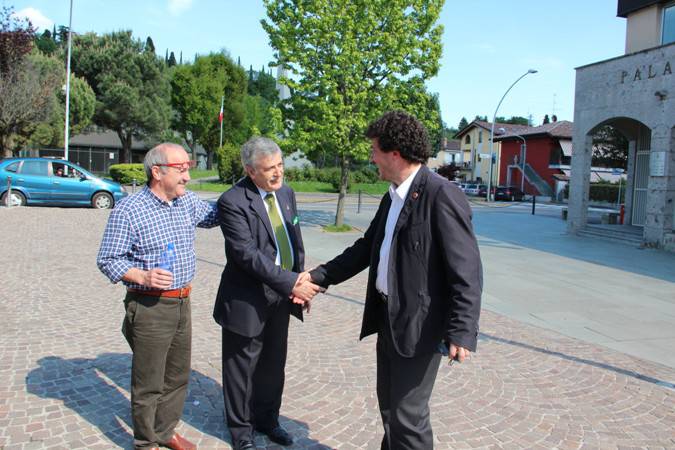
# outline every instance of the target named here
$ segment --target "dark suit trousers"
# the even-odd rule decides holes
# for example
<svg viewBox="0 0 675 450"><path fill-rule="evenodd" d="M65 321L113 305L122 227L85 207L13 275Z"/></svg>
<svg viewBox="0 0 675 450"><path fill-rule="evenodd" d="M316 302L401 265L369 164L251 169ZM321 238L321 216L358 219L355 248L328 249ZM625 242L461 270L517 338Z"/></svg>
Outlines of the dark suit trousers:
<svg viewBox="0 0 675 450"><path fill-rule="evenodd" d="M191 311L189 299L182 299L144 296L134 293L128 293L125 299L126 315L123 327L123 332L133 351L131 375L131 403L135 448L140 449L164 444L170 440L181 417L187 392L190 373L191 343Z"/></svg>
<svg viewBox="0 0 675 450"><path fill-rule="evenodd" d="M270 429L277 426L284 384L290 307L290 301L282 301L272 308L275 309L265 322L263 332L258 336L252 338L239 335L222 328L222 354L223 389L226 419L234 447L240 440L252 440L253 429Z"/></svg>
<svg viewBox="0 0 675 450"><path fill-rule="evenodd" d="M427 353L410 358L403 357L397 353L393 345L386 312L386 307L383 302L376 350L377 356L377 396L385 432L381 446L381 450L422 450L433 449L433 436L430 419L429 401L442 356L432 349Z"/></svg>

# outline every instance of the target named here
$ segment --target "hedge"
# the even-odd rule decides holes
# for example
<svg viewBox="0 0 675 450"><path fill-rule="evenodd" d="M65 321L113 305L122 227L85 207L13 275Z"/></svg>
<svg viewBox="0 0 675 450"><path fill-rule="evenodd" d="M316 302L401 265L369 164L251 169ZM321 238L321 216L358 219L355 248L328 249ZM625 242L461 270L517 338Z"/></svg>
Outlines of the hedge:
<svg viewBox="0 0 675 450"><path fill-rule="evenodd" d="M145 184L147 180L143 164L136 163L134 164L120 164L110 165L109 172L112 179L122 184L132 184L134 179L136 180L136 184L140 185Z"/></svg>
<svg viewBox="0 0 675 450"><path fill-rule="evenodd" d="M589 189L589 200L592 201L612 203L616 203L618 199L619 184L605 183L591 183ZM621 183L621 202L625 202L625 191L626 187L625 183ZM569 183L565 188L565 198L569 198Z"/></svg>
<svg viewBox="0 0 675 450"><path fill-rule="evenodd" d="M288 181L312 181L328 183L332 185L336 192L339 190L341 178L341 169L337 167L317 169L309 166L301 168L289 168L285 170L285 179ZM372 168L365 167L357 170L351 170L349 174L348 187L354 183L376 183L379 179L378 172Z"/></svg>

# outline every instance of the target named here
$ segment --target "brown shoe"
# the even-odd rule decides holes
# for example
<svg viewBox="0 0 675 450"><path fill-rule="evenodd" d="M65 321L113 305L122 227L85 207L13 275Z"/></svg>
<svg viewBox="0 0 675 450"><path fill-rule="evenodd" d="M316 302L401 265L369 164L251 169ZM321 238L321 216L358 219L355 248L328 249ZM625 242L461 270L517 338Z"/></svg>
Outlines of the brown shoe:
<svg viewBox="0 0 675 450"><path fill-rule="evenodd" d="M175 433L169 442L166 443L165 446L173 450L197 450L196 445L192 443L177 433Z"/></svg>

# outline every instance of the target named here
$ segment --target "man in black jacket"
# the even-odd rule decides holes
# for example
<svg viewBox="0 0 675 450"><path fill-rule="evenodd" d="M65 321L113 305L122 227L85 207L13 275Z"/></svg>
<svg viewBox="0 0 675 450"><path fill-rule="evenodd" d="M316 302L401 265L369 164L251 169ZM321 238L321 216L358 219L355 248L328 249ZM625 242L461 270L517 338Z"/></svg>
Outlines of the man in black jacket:
<svg viewBox="0 0 675 450"><path fill-rule="evenodd" d="M464 361L476 347L482 287L482 269L478 247L472 228L470 207L464 194L453 184L430 171L425 165L430 153L427 131L417 119L401 111L393 111L385 114L369 126L366 136L372 140L372 161L377 165L381 178L392 183L365 235L333 260L311 271L312 281L323 286L340 283L369 267L369 274L361 338L377 332L377 395L384 428L384 434L381 449L404 450L433 449L433 437L429 417L429 400L440 362L443 347L448 350L450 360Z"/></svg>
<svg viewBox="0 0 675 450"><path fill-rule="evenodd" d="M227 422L235 450L253 449L252 429L266 434L273 441L282 445L292 445L293 439L279 424L278 420L283 390L290 313L302 321L301 304L291 303L291 296L301 303L309 300L319 291L319 287L311 283L307 274L301 274L304 264L304 250L294 192L283 183L283 163L281 151L275 142L267 138L257 137L245 142L240 153L247 175L219 198L218 213L225 240L226 265L222 275L214 311L214 318L222 327L223 390Z"/></svg>

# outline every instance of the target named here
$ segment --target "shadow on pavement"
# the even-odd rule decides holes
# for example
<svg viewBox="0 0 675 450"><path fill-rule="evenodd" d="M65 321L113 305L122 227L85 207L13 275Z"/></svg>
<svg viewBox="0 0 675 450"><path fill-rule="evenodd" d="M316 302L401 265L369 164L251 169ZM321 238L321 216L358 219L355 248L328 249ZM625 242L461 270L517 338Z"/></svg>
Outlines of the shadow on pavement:
<svg viewBox="0 0 675 450"><path fill-rule="evenodd" d="M508 345L519 347L528 350L533 351L560 358L577 363L585 364L602 369L611 371L632 378L658 385L659 386L675 390L675 384L661 380L629 370L603 363L570 355L557 351L547 349L520 342L491 335L480 332L480 339L483 340L493 341Z"/></svg>
<svg viewBox="0 0 675 450"><path fill-rule="evenodd" d="M133 437L128 430L132 429L129 395L130 385L131 353L103 353L94 359L80 358L66 359L56 356L45 357L38 361L39 367L30 371L26 378L27 392L43 398L56 399L94 426L114 444L123 448L133 448ZM188 394L183 412L182 421L203 433L229 443L230 437L225 425L223 410L222 387L217 381L192 369ZM293 422L293 435L296 440L314 448L326 448L316 441L308 438L308 424L281 416L281 423ZM264 438L265 445L272 445L270 441Z"/></svg>

